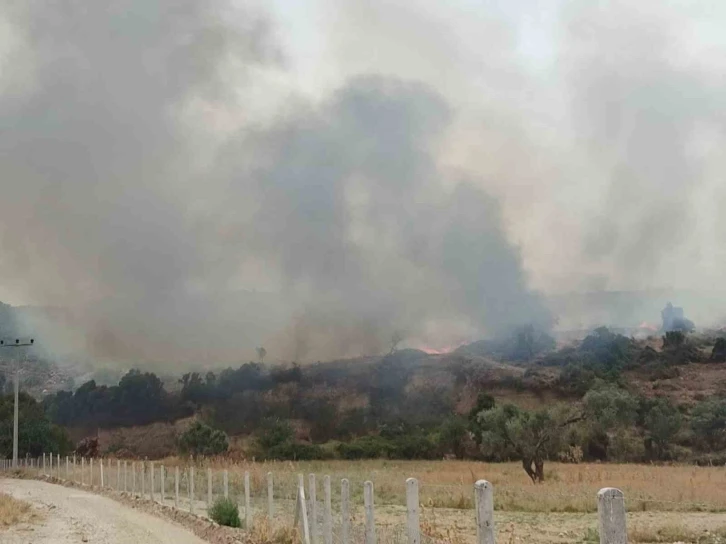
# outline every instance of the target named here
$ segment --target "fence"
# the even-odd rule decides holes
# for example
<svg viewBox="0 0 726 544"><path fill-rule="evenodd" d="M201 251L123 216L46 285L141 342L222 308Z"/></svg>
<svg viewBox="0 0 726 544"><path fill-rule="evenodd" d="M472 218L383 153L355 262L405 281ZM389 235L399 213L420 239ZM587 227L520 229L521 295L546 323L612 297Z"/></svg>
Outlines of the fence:
<svg viewBox="0 0 726 544"><path fill-rule="evenodd" d="M58 454L43 454L42 457L19 459L19 468L32 473L83 486L125 493L198 515L206 515L216 499L221 496L237 501L243 516L245 529L252 529L255 513L268 519L290 523L298 529L303 544L363 543L374 544L391 541L422 544L418 479L406 479L405 533L378 539L373 481L365 481L362 486L363 504L362 524L355 521L350 481L345 478L340 481L340 491L334 495L330 476L323 476L323 503L317 499L318 485L316 474L309 474L306 489L304 476L300 473L293 482L287 474L276 477L269 471L263 481L252 481L249 472L245 472L242 479L228 471L196 470L194 466L168 468L153 462L67 457L63 460ZM627 544L625 499L622 492L614 488L604 488L596 496L599 522L600 544ZM474 513L477 544L495 544L494 494L492 485L486 479L474 483ZM0 472L13 471L11 460L0 459ZM334 498L337 510L333 508Z"/></svg>

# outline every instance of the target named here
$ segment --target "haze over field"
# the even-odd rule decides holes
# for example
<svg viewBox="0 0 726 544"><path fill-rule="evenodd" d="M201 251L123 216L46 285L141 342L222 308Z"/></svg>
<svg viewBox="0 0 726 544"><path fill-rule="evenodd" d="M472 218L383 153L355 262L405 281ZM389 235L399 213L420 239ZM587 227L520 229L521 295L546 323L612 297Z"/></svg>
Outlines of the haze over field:
<svg viewBox="0 0 726 544"><path fill-rule="evenodd" d="M227 0L121 0L106 2L9 0L0 5L0 228L0 300L60 308L52 320L34 318L33 328L48 351L112 361L238 361L253 358L256 345L265 345L273 359L309 360L385 351L394 331L404 331L408 345L441 348L531 322L549 328L555 319L544 297L568 291L674 289L719 291L726 254L719 245L726 228L719 206L726 194L719 172L724 164L724 80L726 8L710 2L561 0L547 6L528 0L505 2L311 1L304 9L290 0L254 4ZM720 319L722 298L709 298L699 306L696 321ZM585 308L571 319L581 324L591 321Z"/></svg>

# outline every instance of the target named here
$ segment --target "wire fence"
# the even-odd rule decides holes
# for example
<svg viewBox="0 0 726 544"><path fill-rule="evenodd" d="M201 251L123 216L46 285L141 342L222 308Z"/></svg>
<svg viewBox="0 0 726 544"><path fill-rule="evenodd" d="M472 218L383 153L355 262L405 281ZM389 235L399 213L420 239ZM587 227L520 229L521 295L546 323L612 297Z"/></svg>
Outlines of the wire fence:
<svg viewBox="0 0 726 544"><path fill-rule="evenodd" d="M472 485L421 484L414 477L406 480L405 505L374 497L375 481L312 475L304 476L290 471L268 472L218 469L204 462L170 466L150 461L69 457L62 458L56 454L44 454L38 458L20 459L20 468L36 477L49 477L62 483L68 482L93 490L111 491L148 500L207 518L211 507L221 498L230 499L238 505L244 530L251 531L261 520L273 527L286 526L296 529L303 544L379 544L410 544L450 542L455 539L431 529L436 525L436 508L428 508L420 491L460 494L462 498L461 511L474 510L467 514L466 537L456 541L472 541L478 544L495 544L494 517L495 503L491 484L483 479ZM620 490L606 487L597 494L600 544L625 544L626 540L624 496ZM13 471L11 460L0 460L0 471ZM635 500L653 502L673 502L645 499Z"/></svg>

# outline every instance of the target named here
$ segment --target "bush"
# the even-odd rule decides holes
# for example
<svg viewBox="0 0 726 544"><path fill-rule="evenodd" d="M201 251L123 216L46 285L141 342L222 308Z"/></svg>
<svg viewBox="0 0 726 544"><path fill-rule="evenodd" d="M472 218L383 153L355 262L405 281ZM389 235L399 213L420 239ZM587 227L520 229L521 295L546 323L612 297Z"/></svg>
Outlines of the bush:
<svg viewBox="0 0 726 544"><path fill-rule="evenodd" d="M241 527L241 521L239 515L238 505L232 500L228 498L221 497L216 500L209 511L209 515L211 519L220 525L238 528Z"/></svg>
<svg viewBox="0 0 726 544"><path fill-rule="evenodd" d="M337 450L341 458L349 460L369 459L378 458L389 458L395 449L391 441L380 436L371 435L358 438L348 443L342 443L338 445Z"/></svg>
<svg viewBox="0 0 726 544"><path fill-rule="evenodd" d="M261 458L279 460L316 460L325 458L325 452L317 445L295 442L293 429L287 421L276 419L266 419L256 434L257 447Z"/></svg>
<svg viewBox="0 0 726 544"><path fill-rule="evenodd" d="M290 443L294 441L294 431L289 422L274 418L268 418L262 422L256 434L257 443L260 449L265 452L285 443Z"/></svg>
<svg viewBox="0 0 726 544"><path fill-rule="evenodd" d="M266 459L277 460L288 460L303 461L324 459L326 456L324 450L319 446L312 444L308 444L297 442L289 441L278 444L267 450L263 455Z"/></svg>
<svg viewBox="0 0 726 544"><path fill-rule="evenodd" d="M210 427L201 422L197 421L179 437L179 448L182 454L189 455L200 455L205 456L214 455L218 455L227 451L229 446L228 437L224 432Z"/></svg>
<svg viewBox="0 0 726 544"><path fill-rule="evenodd" d="M726 338L718 338L712 350L711 360L715 362L722 362L726 361Z"/></svg>

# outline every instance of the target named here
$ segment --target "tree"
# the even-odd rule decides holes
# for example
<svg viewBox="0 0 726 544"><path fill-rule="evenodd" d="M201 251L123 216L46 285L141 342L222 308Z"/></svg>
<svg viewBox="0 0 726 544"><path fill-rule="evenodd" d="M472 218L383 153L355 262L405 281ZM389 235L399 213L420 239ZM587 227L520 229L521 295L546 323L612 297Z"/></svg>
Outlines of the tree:
<svg viewBox="0 0 726 544"><path fill-rule="evenodd" d="M596 422L603 430L607 431L619 425L632 425L637 418L638 402L630 393L625 390L612 385L603 385L603 386L591 389L583 398L586 419Z"/></svg>
<svg viewBox="0 0 726 544"><path fill-rule="evenodd" d="M479 416L479 422L482 429L482 446L507 457L520 459L524 470L534 483L545 481L544 462L548 456L560 453L564 428L583 419L584 414L567 415L558 411L544 410L533 412L524 411L513 405L507 404L483 411Z"/></svg>
<svg viewBox="0 0 726 544"><path fill-rule="evenodd" d="M262 347L257 347L256 350L258 358L260 364L264 363L264 359L267 354L266 348Z"/></svg>
<svg viewBox="0 0 726 544"><path fill-rule="evenodd" d="M391 346L389 353L390 355L396 352L400 343L404 340L404 336L402 332L397 330L392 335L390 344Z"/></svg>
<svg viewBox="0 0 726 544"><path fill-rule="evenodd" d="M111 389L112 402L115 407L111 412L121 419L123 423L137 424L146 424L161 419L165 412L165 395L162 381L153 373L143 373L139 370L131 370L121 378L117 387Z"/></svg>
<svg viewBox="0 0 726 544"><path fill-rule="evenodd" d="M717 339L715 344L712 350L711 360L715 362L726 362L726 338L721 337Z"/></svg>
<svg viewBox="0 0 726 544"><path fill-rule="evenodd" d="M461 459L465 458L467 441L469 434L467 423L463 418L457 417L449 417L439 426L438 441L439 447L444 454L453 453L457 458Z"/></svg>
<svg viewBox="0 0 726 544"><path fill-rule="evenodd" d="M182 384L181 395L181 399L195 404L200 405L212 398L213 394L213 388L216 382L212 375L207 374L206 379L203 379L200 373L196 372L184 374L179 382Z"/></svg>
<svg viewBox="0 0 726 544"><path fill-rule="evenodd" d="M726 447L726 399L709 398L695 406L691 414L690 426L701 449L705 449L710 451L719 450Z"/></svg>
<svg viewBox="0 0 726 544"><path fill-rule="evenodd" d="M637 419L638 402L629 392L613 385L602 384L592 389L583 397L584 413L588 424L582 426L583 435L582 446L585 455L591 459L606 460L612 439L618 437L618 431L632 427Z"/></svg>
<svg viewBox="0 0 726 544"><path fill-rule="evenodd" d="M178 443L181 453L188 455L202 456L217 455L224 453L228 450L229 444L227 435L221 430L214 429L199 421L195 421L180 437Z"/></svg>
<svg viewBox="0 0 726 544"><path fill-rule="evenodd" d="M686 343L686 335L680 330L667 331L663 337L663 349L673 349L678 348L682 346Z"/></svg>
<svg viewBox="0 0 726 544"><path fill-rule="evenodd" d="M19 395L19 417L18 452L20 457L28 455L36 457L45 452L52 451L61 454L66 454L73 450L72 443L64 430L52 424L44 412L43 406L26 393L22 392ZM14 400L13 394L5 396L0 396L0 458L12 457L12 448Z"/></svg>
<svg viewBox="0 0 726 544"><path fill-rule="evenodd" d="M671 443L681 427L683 418L681 414L675 406L673 406L669 400L663 397L655 399L646 414L644 420L644 425L647 432L647 444L656 458L661 459L667 458Z"/></svg>

